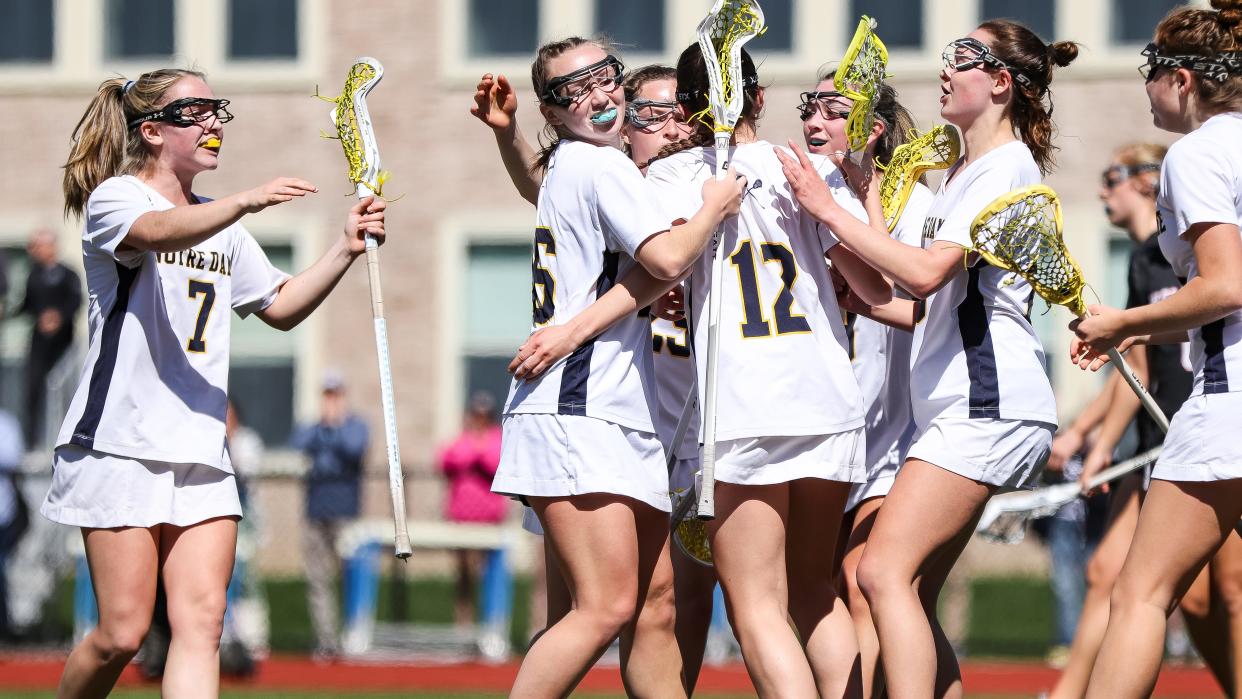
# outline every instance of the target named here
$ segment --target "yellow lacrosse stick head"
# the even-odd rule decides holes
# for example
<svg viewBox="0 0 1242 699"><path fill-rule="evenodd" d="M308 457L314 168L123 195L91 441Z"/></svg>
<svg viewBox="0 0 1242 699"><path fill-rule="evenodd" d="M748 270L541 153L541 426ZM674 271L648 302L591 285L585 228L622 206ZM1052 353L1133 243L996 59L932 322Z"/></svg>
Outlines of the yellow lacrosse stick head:
<svg viewBox="0 0 1242 699"><path fill-rule="evenodd" d="M713 566L714 562L708 539L706 523L695 516L691 515L682 520L674 529L673 538L678 547L688 556L700 564L706 566ZM691 496L695 491L690 491Z"/></svg>
<svg viewBox="0 0 1242 699"><path fill-rule="evenodd" d="M330 115L348 163L348 177L360 196L367 193L382 197L382 186L390 174L382 170L378 147L366 102L367 95L383 77L383 67L377 59L361 56L350 68L341 94L334 98L320 97L334 105Z"/></svg>
<svg viewBox="0 0 1242 699"><path fill-rule="evenodd" d="M911 140L895 149L889 163L880 167L883 171L880 187L881 204L889 231L894 230L916 184L925 172L947 168L960 158L961 146L959 133L952 125L938 125L920 136L914 129L910 133Z"/></svg>
<svg viewBox="0 0 1242 699"><path fill-rule="evenodd" d="M1027 281L1038 295L1050 304L1064 305L1079 317L1086 314L1083 292L1085 281L1081 270L1069 254L1062 238L1062 215L1059 199L1053 189L1038 183L1015 190L997 198L976 216L971 226L971 236L975 251L988 263L1017 275Z"/></svg>
<svg viewBox="0 0 1242 699"><path fill-rule="evenodd" d="M845 127L851 154L861 154L865 149L873 127L875 106L880 86L885 76L888 57L887 49L876 33L877 21L867 16L863 15L843 58L834 75L835 90L854 101Z"/></svg>
<svg viewBox="0 0 1242 699"><path fill-rule="evenodd" d="M732 132L744 106L744 92L741 57L741 51L744 44L766 31L763 11L756 0L716 0L712 8L700 23L697 30L698 43L705 59L710 86L709 107L706 113L693 115L692 119L705 120L710 117L713 130L718 134Z"/></svg>

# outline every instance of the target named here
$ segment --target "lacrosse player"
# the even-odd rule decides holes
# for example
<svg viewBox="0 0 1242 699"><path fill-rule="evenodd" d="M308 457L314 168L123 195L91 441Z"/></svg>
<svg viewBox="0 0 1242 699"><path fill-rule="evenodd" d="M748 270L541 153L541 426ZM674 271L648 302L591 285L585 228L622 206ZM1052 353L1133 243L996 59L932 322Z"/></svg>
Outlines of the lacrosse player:
<svg viewBox="0 0 1242 699"><path fill-rule="evenodd" d="M1190 340L1194 381L1191 395L1174 416L1139 515L1133 541L1112 592L1108 624L1086 693L1087 697L1137 697L1150 695L1161 663L1167 614L1201 569L1232 533L1242 513L1242 446L1233 436L1242 404L1242 204L1242 1L1212 0L1216 10L1176 8L1158 24L1154 41L1142 51L1148 62L1141 68L1156 127L1186 135L1170 148L1162 166L1158 197L1159 247L1185 285L1161 301L1124 310L1092 306L1092 317L1073 323L1077 337L1070 348L1082 367L1098 368L1103 363L1098 354L1112 347Z"/></svg>
<svg viewBox="0 0 1242 699"><path fill-rule="evenodd" d="M172 696L215 696L218 685L220 633L241 508L225 442L229 345L228 308L243 316L253 313L277 329L291 329L314 310L364 249L364 234L384 237L384 202L366 199L350 208L343 235L313 267L293 278L271 266L262 250L238 220L243 216L318 191L307 181L287 177L214 201L192 193L193 178L218 166L229 101L216 98L200 72L164 69L142 74L137 80L111 79L102 83L76 128L64 175L65 214L84 216L83 255L89 293L90 344L83 373L57 441L52 483L41 512L55 522L81 527L99 609L99 625L73 649L60 682L60 697L106 695L141 643L153 614L157 575L165 582L172 636L162 690Z"/></svg>
<svg viewBox="0 0 1242 699"><path fill-rule="evenodd" d="M787 175L801 204L834 230L845 244L902 288L927 301L927 312L915 328L911 377L912 409L918 432L870 535L856 576L870 606L879 636L887 690L891 696L924 696L961 683L956 658L935 617L935 602L946 576L967 542L987 499L999 489L1023 486L1043 467L1056 423L1055 402L1044 368L1043 351L1027 317L1033 293L1029 285L965 255L973 219L994 199L1018 187L1036 183L1052 164L1051 120L1044 102L1054 67L1067 65L1077 54L1076 46L1066 41L1047 46L1021 24L991 20L945 48L940 114L963 133L964 155L948 171L925 218L921 247L906 245L862 223L835 202L799 150L799 162L782 155Z"/></svg>

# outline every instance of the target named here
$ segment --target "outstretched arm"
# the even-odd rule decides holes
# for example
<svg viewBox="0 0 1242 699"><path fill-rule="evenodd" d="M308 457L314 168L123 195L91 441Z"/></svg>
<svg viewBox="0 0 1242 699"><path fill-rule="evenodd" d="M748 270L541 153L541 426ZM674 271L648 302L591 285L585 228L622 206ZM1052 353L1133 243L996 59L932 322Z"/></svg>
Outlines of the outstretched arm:
<svg viewBox="0 0 1242 699"><path fill-rule="evenodd" d="M537 157L535 151L526 140L518 127L516 117L517 97L505 75L484 74L478 83L474 97L475 104L470 109L471 114L492 128L503 164L519 194L531 204L536 204L541 180L534 174L533 169Z"/></svg>

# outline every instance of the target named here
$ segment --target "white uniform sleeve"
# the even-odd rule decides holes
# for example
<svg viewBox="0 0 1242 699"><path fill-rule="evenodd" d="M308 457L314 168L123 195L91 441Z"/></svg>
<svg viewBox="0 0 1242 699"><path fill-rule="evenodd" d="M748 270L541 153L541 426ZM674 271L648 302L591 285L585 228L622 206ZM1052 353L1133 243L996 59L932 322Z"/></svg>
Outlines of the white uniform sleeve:
<svg viewBox="0 0 1242 699"><path fill-rule="evenodd" d="M261 247L249 232L239 224L234 224L232 252L231 285L232 293L231 304L236 313L243 318L250 314L267 308L274 301L281 286L289 279L290 275L274 267L270 262Z"/></svg>
<svg viewBox="0 0 1242 699"><path fill-rule="evenodd" d="M967 248L974 248L970 233L971 225L977 215L997 198L1016 188L1017 184L1007 171L986 170L978 173L968 181L953 183L967 190L962 193L958 204L950 210L934 236L934 241L945 241Z"/></svg>
<svg viewBox="0 0 1242 699"><path fill-rule="evenodd" d="M1210 147L1210 141L1202 139L1194 142L1185 142L1181 148L1174 147L1164 161L1161 173L1161 194L1173 213L1175 231L1180 238L1191 226L1198 223L1238 223L1238 212L1232 164L1228 161L1225 150Z"/></svg>
<svg viewBox="0 0 1242 699"><path fill-rule="evenodd" d="M681 219L690 220L702 206L700 183L695 183L671 157L656 162L649 166L646 179L656 193L662 207L662 213L671 222Z"/></svg>
<svg viewBox="0 0 1242 699"><path fill-rule="evenodd" d="M610 155L599 162L595 174L593 185L600 225L610 250L621 251L633 257L640 246L649 238L670 228L669 221L663 211L663 207L651 184L647 182L634 164L618 151L614 156Z"/></svg>
<svg viewBox="0 0 1242 699"><path fill-rule="evenodd" d="M927 214L934 200L934 194L925 186L918 182L914 188L910 196L893 232L893 237L900 242L921 248L922 240L922 231Z"/></svg>
<svg viewBox="0 0 1242 699"><path fill-rule="evenodd" d="M126 267L135 267L143 259L144 253L139 250L130 249L124 250L119 249L134 222L143 214L159 209L138 184L120 177L112 177L100 184L89 197L86 208L86 222L83 234L84 243L102 251Z"/></svg>

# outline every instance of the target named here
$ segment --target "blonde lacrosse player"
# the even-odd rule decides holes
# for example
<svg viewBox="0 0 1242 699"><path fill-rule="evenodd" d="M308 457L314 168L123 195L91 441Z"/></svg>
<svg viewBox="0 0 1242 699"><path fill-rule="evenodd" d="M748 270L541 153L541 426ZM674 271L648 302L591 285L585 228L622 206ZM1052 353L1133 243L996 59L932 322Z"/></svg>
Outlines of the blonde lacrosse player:
<svg viewBox="0 0 1242 699"><path fill-rule="evenodd" d="M560 696L568 693L606 647L636 616L667 544L670 503L663 448L655 431L650 322L645 313L630 313L600 332L590 332L592 313L610 313L610 304L592 304L598 297L643 309L664 292L696 260L718 223L736 212L745 179L732 179L703 186L704 207L671 227L641 173L620 149L626 105L622 64L599 42L575 37L541 46L531 70L550 142L535 161L545 173L538 196L534 275L534 329L545 327L577 349L534 381L514 380L506 407L502 460L492 489L529 501L556 553L572 597L572 609L538 638L526 656L512 690L514 696ZM636 694L685 694L671 618L656 627L665 631L663 638L649 637L641 680L651 688L629 687ZM635 295L606 294L621 278ZM531 360L530 354L519 353L518 366ZM628 647L622 650L627 663L635 661Z"/></svg>
<svg viewBox="0 0 1242 699"><path fill-rule="evenodd" d="M882 695L883 679L879 669L879 642L867 603L857 584L857 568L874 521L910 445L914 427L910 406L909 382L912 333L919 307L896 288L890 313L904 312L904 319L874 320L872 308L847 291L838 297L847 313L846 326L852 366L861 390L866 413L866 481L852 487L837 547L840 587L846 598L859 643L863 697ZM875 107L876 120L860 167L844 156L849 144L845 126L853 101L835 90L832 70L822 76L813 91L803 93L799 109L807 152L830 157L847 175L847 182L867 207L869 223L887 232L879 195L879 174L874 164L891 162L894 150L905 142L914 126L913 116L898 101L895 89L882 82ZM933 195L922 182L916 184L891 236L908 245L920 246L923 221Z"/></svg>
<svg viewBox="0 0 1242 699"><path fill-rule="evenodd" d="M849 365L844 329L825 255L862 298L882 304L892 293L885 280L837 243L831 231L804 215L790 196L771 145L759 139L756 129L765 98L752 60L741 51L744 106L734 134L733 165L751 181L737 222L727 224L722 237L727 266L722 280L715 518L709 525L712 554L725 596L728 614L753 682L762 696L843 696L855 683L856 643L847 611L833 584L831 548L851 486L865 480L864 412L856 380ZM710 128L698 122L693 139L663 151L647 172L675 207L693 211L700 185L713 177L715 155ZM706 112L710 97L705 59L697 43L682 52L677 69L679 102L688 115ZM708 329L704 317L713 264L710 254L697 260L690 282L689 304L695 348L705 348ZM831 163L822 158L816 177L827 178L860 218L866 213ZM706 369L702 362L697 366L700 397Z"/></svg>
<svg viewBox="0 0 1242 699"><path fill-rule="evenodd" d="M1052 389L1044 371L1043 351L1027 317L1033 294L1030 286L962 252L970 246L971 221L996 197L1039 180L1053 162L1052 124L1046 100L1054 66L1066 66L1078 53L1074 43L1062 42L1048 46L1019 23L991 20L945 48L940 115L961 131L964 156L950 167L927 214L920 248L905 244L860 223L831 196L800 152L800 162L783 155L786 174L801 204L837 232L841 240L900 287L927 301L926 315L915 327L911 376L912 409L918 432L872 529L856 576L876 622L888 696L907 697L960 692L960 670L935 615L936 599L947 574L965 546L988 498L999 489L1023 486L1043 467L1057 421Z"/></svg>
<svg viewBox="0 0 1242 699"><path fill-rule="evenodd" d="M1232 533L1242 514L1242 445L1233 437L1242 400L1242 167L1242 1L1213 0L1217 10L1177 8L1158 24L1153 42L1144 50L1146 89L1156 127L1186 135L1170 148L1162 166L1157 204L1160 216L1159 246L1176 274L1187 281L1179 290L1160 301L1124 310L1092 306L1092 317L1073 324L1077 336L1070 351L1091 350L1079 363L1097 369L1103 362L1098 353L1114 347L1190 339L1194 384L1189 400L1175 413L1139 517L1134 539L1112 592L1109 622L1087 689L1087 697L1137 697L1150 695L1160 667L1167 615L1204 565Z"/></svg>
<svg viewBox="0 0 1242 699"><path fill-rule="evenodd" d="M630 685L637 686L637 675L644 673L642 648L646 629L666 622L675 604L676 636L681 655L686 692L693 692L701 664L711 619L712 595L716 579L712 569L696 563L678 548L670 556L663 551L632 629L627 629L622 636L633 633L636 648L623 670ZM655 429L666 449L677 453L670 487L673 492L685 491L691 484L698 463L697 412L680 444L672 444L684 402L695 380L685 318L654 316L652 322L654 365L659 403ZM661 148L690 135L676 100L676 73L670 66L650 65L627 74L623 82L627 101L626 121L620 135L632 159L645 174L646 164ZM536 204L540 180L529 168L535 153L520 134L516 121L517 98L505 77L486 75L480 80L471 112L495 130L502 157L521 195ZM517 379L531 381L576 348L567 342L550 343L557 335L541 328L522 345L509 369ZM556 597L564 584L558 570L549 565L549 610L559 608ZM637 308L617 306L611 317L601 317L587 334L596 334ZM606 296L626 293L631 280L627 275ZM529 531L543 534L533 513L523 521ZM545 542L545 560L555 562L555 553ZM561 616L549 614L549 625ZM595 301L604 305L608 298Z"/></svg>
<svg viewBox="0 0 1242 699"><path fill-rule="evenodd" d="M273 267L239 218L318 191L307 181L287 177L213 201L192 192L195 176L218 167L229 101L216 98L201 73L164 68L143 74L136 80L113 79L103 82L76 128L64 175L65 212L84 216L83 255L89 293L90 344L83 373L57 441L52 483L41 512L51 520L81 528L99 611L99 625L76 646L68 658L57 695L64 697L104 697L140 645L151 621L157 577L163 580L172 635L161 691L177 697L215 696L218 690L219 642L241 508L225 442L229 345L229 308L243 316L253 313L276 329L294 328L318 306L364 248L364 234L384 237L384 202L366 199L349 208L343 234L314 266L292 278Z"/></svg>

